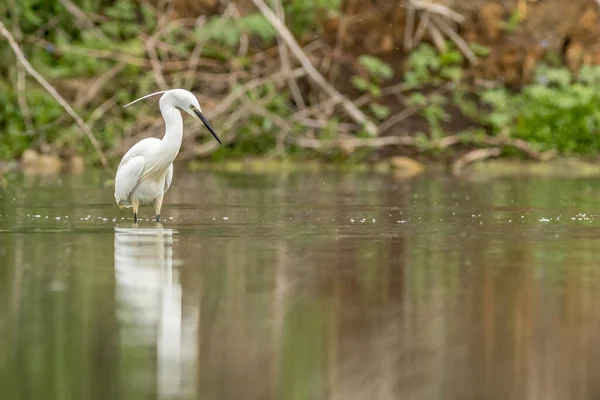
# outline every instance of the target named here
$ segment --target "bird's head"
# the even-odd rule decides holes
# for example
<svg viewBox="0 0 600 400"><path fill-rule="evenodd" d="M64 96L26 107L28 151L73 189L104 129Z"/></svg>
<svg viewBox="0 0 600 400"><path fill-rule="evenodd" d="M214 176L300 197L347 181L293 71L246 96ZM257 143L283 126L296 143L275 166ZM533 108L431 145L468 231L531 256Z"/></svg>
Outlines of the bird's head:
<svg viewBox="0 0 600 400"><path fill-rule="evenodd" d="M197 99L191 92L183 89L174 89L153 93L142 97L124 106L124 108L138 101L154 95L163 94L159 101L160 105L170 105L179 109L187 113L196 119L200 120L211 133L216 140L222 145L221 141L212 127L204 115Z"/></svg>

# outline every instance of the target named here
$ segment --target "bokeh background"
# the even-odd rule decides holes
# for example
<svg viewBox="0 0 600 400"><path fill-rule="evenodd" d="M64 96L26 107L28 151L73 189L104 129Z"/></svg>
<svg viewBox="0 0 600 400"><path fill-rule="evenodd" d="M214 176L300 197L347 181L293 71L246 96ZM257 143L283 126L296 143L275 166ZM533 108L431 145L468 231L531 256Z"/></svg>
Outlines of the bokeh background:
<svg viewBox="0 0 600 400"><path fill-rule="evenodd" d="M159 90L180 87L192 90L227 144L223 149L210 140L203 128L188 122L180 161L233 159L252 156L314 158L355 163L401 155L417 158L476 159L506 155L544 160L558 154L594 155L600 148L600 68L598 16L600 5L596 0L518 0L504 1L482 0L271 0L160 0L7 0L0 4L0 21L25 57L81 118L88 128L76 123L53 96L37 82L15 57L15 51L6 40L0 43L0 130L0 159L34 162L43 154L59 162L114 164L127 148L144 136L162 136L163 125L154 99L125 110L121 106L138 97Z"/></svg>

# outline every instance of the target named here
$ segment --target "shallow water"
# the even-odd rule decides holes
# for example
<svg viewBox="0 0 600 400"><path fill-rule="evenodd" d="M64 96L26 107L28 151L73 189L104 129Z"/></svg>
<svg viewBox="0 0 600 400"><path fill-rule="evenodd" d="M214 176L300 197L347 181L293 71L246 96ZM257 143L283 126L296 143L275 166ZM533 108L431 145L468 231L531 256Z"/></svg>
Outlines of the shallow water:
<svg viewBox="0 0 600 400"><path fill-rule="evenodd" d="M580 179L523 177L469 180L428 173L410 180L376 173L187 173L179 170L165 203L162 223L151 222L151 207L142 208L142 220L136 228L128 211L112 206L112 187L103 185L101 173L56 177L9 176L0 194L0 398L5 399L412 399L593 399L600 394L600 213L597 203L600 186L595 178Z"/></svg>

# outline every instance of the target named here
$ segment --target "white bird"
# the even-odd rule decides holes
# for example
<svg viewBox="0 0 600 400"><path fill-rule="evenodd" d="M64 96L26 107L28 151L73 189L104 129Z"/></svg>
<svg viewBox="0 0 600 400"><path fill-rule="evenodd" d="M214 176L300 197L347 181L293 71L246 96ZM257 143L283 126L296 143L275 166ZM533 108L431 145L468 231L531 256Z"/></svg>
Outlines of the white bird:
<svg viewBox="0 0 600 400"><path fill-rule="evenodd" d="M183 130L183 123L182 116L179 110L183 110L195 118L201 120L218 142L222 145L221 141L203 114L197 99L192 93L182 89L173 89L147 95L124 106L125 107L145 98L159 94L163 94L159 101L160 110L165 122L165 133L162 139L152 138L143 139L134 145L123 157L116 172L115 183L115 195L116 204L121 207L133 207L134 220L137 224L139 205L153 203L156 215L156 221L160 221L160 213L164 195L171 185L173 174L173 163L179 151L182 142Z"/></svg>

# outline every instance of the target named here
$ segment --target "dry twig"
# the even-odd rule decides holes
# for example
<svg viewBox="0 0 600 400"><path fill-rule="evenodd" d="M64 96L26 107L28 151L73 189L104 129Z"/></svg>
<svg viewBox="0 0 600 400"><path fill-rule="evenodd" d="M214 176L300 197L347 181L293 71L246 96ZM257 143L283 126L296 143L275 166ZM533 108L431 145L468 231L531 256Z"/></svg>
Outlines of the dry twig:
<svg viewBox="0 0 600 400"><path fill-rule="evenodd" d="M430 34L435 45L439 52L445 52L447 48L446 46L446 42L444 41L443 36L438 28L435 24L431 23L428 26L428 31Z"/></svg>
<svg viewBox="0 0 600 400"><path fill-rule="evenodd" d="M22 114L24 119L26 130L33 130L34 128L32 116L27 100L26 93L27 92L26 85L26 79L25 70L22 64L17 61L17 100Z"/></svg>
<svg viewBox="0 0 600 400"><path fill-rule="evenodd" d="M368 132L372 135L377 135L378 130L375 124L367 118L367 117L361 110L326 81L325 79L312 64L302 49L288 29L266 4L263 0L252 0L255 5L273 26L289 47L292 52L299 61L306 71L307 75L316 83L331 97L338 99L350 117L360 124L364 124Z"/></svg>
<svg viewBox="0 0 600 400"><path fill-rule="evenodd" d="M414 47L415 46L419 45L422 40L424 35L428 28L429 22L430 24L430 17L431 15L429 11L424 11L420 16L420 21L414 36L413 43L412 41Z"/></svg>
<svg viewBox="0 0 600 400"><path fill-rule="evenodd" d="M286 74L291 70L291 63L289 57L288 50L283 39L279 34L277 37L278 47L281 62L282 72ZM299 87L296 81L293 77L289 76L287 80L290 91L298 108L302 109L306 107ZM285 15L281 0L272 0L272 1L277 17L285 24Z"/></svg>
<svg viewBox="0 0 600 400"><path fill-rule="evenodd" d="M441 17L433 16L434 20L439 29L443 32L452 40L465 56L471 64L477 64L477 58L476 56L462 37L445 21Z"/></svg>
<svg viewBox="0 0 600 400"><path fill-rule="evenodd" d="M419 0L409 0L409 7L425 10L430 12L436 14L442 15L459 23L463 23L465 20L464 16L454 11L448 7L440 4L433 3L429 1Z"/></svg>
<svg viewBox="0 0 600 400"><path fill-rule="evenodd" d="M95 25L93 21L86 15L87 14L69 0L59 0L60 2L70 14L74 17L76 22L80 27L85 29L88 31L93 33L96 37L105 38L101 31L97 30Z"/></svg>
<svg viewBox="0 0 600 400"><path fill-rule="evenodd" d="M303 147L315 149L330 149L341 148L345 146L360 147L377 148L391 146L412 146L416 144L416 140L414 138L406 136L386 136L388 137L368 138L342 138L335 140L331 140L327 141L307 138L295 138L297 144Z"/></svg>
<svg viewBox="0 0 600 400"><path fill-rule="evenodd" d="M90 115L90 116L86 122L91 129L99 119L110 109L116 105L117 101L116 97L112 96L106 100L97 107Z"/></svg>
<svg viewBox="0 0 600 400"><path fill-rule="evenodd" d="M413 33L415 21L416 11L414 8L410 7L407 12L407 20L405 28L404 39L404 51L410 51L413 47Z"/></svg>
<svg viewBox="0 0 600 400"><path fill-rule="evenodd" d="M17 74L16 89L18 105L24 120L25 126L27 131L34 130L33 120L31 114L26 95L27 91L26 86L26 77L24 68L18 60L16 60ZM16 41L22 41L22 34L17 13L13 12L11 13L12 23L12 27ZM10 7L15 10L16 7L15 0L10 0Z"/></svg>
<svg viewBox="0 0 600 400"><path fill-rule="evenodd" d="M194 48L190 56L189 61L188 67L186 72L186 76L184 80L184 87L191 87L195 79L195 75L198 65L199 60L204 46L204 41L196 41ZM205 18L202 16L196 19L194 24L194 28L197 29L202 26L205 22Z"/></svg>
<svg viewBox="0 0 600 400"><path fill-rule="evenodd" d="M79 107L85 107L89 102L95 98L100 91L104 85L110 81L124 69L125 63L119 62L110 69L104 73L93 82L86 91L81 91L77 98L76 97L75 104Z"/></svg>
<svg viewBox="0 0 600 400"><path fill-rule="evenodd" d="M145 45L150 61L155 80L160 90L167 90L168 86L165 79L160 60L159 60L157 51L156 50L156 36L152 35L149 40L145 41Z"/></svg>
<svg viewBox="0 0 600 400"><path fill-rule="evenodd" d="M152 66L151 61L145 58L134 56L116 51L91 49L63 43L56 45L48 41L41 39L33 40L33 43L41 47L54 46L60 51L90 57L123 62L130 65L151 68ZM163 71L180 71L187 68L189 60L176 60L174 61L161 61L161 67ZM221 68L222 64L214 60L204 59L199 59L199 65L214 68Z"/></svg>
<svg viewBox="0 0 600 400"><path fill-rule="evenodd" d="M469 164L473 162L481 160L499 156L503 151L499 148L485 148L474 150L468 153L453 163L452 168L452 174L459 175L464 167Z"/></svg>
<svg viewBox="0 0 600 400"><path fill-rule="evenodd" d="M287 75L281 72L262 78L257 78L246 83L238 87L232 91L225 98L221 100L216 108L208 113L208 117L215 118L224 112L227 111L232 104L247 92L257 88L268 83L274 83L286 79ZM289 74L296 78L306 75L307 72L302 68L298 68L289 72Z"/></svg>
<svg viewBox="0 0 600 400"><path fill-rule="evenodd" d="M339 24L336 36L335 46L332 52L327 52L324 61L325 65L324 70L328 72L328 80L334 83L339 71L338 63L333 63L334 60L339 59L342 54L342 50L344 46L349 25L354 18L355 10L358 0L348 0L346 3L346 10L342 12L339 20Z"/></svg>
<svg viewBox="0 0 600 400"><path fill-rule="evenodd" d="M446 20L447 19L459 23L464 22L465 18L460 14L445 6L421 0L408 0L408 10L406 19L405 40L405 50L409 51L421 42L424 32L428 31L435 45L439 51L445 51L446 47L444 40L443 33L452 40L472 65L477 63L477 58L466 42ZM419 11L420 22L413 37L415 15Z"/></svg>

